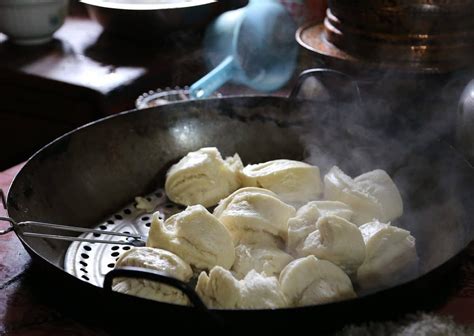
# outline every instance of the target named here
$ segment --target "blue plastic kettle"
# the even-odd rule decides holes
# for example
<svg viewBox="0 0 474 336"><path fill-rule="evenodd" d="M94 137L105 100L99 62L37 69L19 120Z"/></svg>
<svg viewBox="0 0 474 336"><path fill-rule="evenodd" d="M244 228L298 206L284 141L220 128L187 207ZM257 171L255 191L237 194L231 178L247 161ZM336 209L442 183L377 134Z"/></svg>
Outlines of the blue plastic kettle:
<svg viewBox="0 0 474 336"><path fill-rule="evenodd" d="M206 32L204 40L204 47L208 64L212 71L191 86L190 93L192 98L206 98L229 80L246 85L256 90L267 92L279 89L289 80L295 69L297 53L297 45L294 37L296 26L292 18L285 8L277 0L251 0L246 7L224 13L213 22Z"/></svg>

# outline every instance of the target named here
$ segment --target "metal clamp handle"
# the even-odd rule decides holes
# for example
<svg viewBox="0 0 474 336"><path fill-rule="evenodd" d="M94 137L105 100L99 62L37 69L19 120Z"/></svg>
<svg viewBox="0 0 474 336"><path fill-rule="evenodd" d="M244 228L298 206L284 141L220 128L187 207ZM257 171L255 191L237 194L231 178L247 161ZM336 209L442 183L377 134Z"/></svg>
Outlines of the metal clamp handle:
<svg viewBox="0 0 474 336"><path fill-rule="evenodd" d="M14 230L15 226L17 223L12 219L8 217L0 217L0 221L4 221L9 223L9 225L6 229L0 230L0 235L4 235Z"/></svg>
<svg viewBox="0 0 474 336"><path fill-rule="evenodd" d="M355 103L361 105L361 98L359 86L353 78L346 74L332 69L316 68L306 70L300 73L298 79L289 96L289 99L298 99L302 92L305 83L309 78L313 78L317 80L319 90L317 90L316 95L311 95L304 98L311 100L327 100L332 99ZM322 96L323 88L329 96Z"/></svg>
<svg viewBox="0 0 474 336"><path fill-rule="evenodd" d="M193 305L197 310L209 312L207 308L193 288L186 283L170 276L165 273L153 270L136 267L123 267L114 269L107 273L105 277L103 286L105 290L112 291L113 280L118 277L133 278L139 278L147 280L154 281L171 286L179 290L185 294Z"/></svg>

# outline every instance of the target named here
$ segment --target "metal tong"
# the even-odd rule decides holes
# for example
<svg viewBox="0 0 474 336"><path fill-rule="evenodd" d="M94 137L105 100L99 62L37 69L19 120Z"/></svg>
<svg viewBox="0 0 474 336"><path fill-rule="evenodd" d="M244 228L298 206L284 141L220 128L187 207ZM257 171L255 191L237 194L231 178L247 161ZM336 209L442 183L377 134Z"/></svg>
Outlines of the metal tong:
<svg viewBox="0 0 474 336"><path fill-rule="evenodd" d="M43 238L67 241L74 241L94 243L99 243L121 245L129 245L137 247L144 246L146 245L145 238L137 234L112 232L110 231L85 228L70 226L34 221L29 221L17 222L9 217L4 217L0 216L0 221L4 221L10 223L9 227L3 230L0 230L0 236L13 231L20 233L24 236L29 237ZM127 240L119 241L114 241L103 239L91 239L73 236L66 236L55 234L50 234L24 231L31 227L37 227L46 228L83 233L94 233L103 235L116 236L127 238ZM2 190L0 188L0 198L4 209L7 209L5 196Z"/></svg>

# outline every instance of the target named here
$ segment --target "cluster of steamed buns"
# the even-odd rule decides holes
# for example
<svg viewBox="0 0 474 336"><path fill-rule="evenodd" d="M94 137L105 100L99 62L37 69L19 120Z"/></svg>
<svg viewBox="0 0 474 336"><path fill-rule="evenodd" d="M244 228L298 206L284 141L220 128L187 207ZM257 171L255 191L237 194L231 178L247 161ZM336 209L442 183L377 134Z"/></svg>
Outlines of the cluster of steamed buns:
<svg viewBox="0 0 474 336"><path fill-rule="evenodd" d="M131 249L121 256L116 266L138 266L164 272L187 283L197 274L196 291L208 307L220 309L256 309L288 307L327 303L356 297L356 292L366 292L393 284L414 270L417 264L417 257L414 237L407 231L389 224L403 213L402 199L396 185L384 170L374 170L352 179L337 167L333 167L321 180L319 168L303 162L288 160L276 160L244 167L238 155L224 159L216 148L203 148L185 156L168 171L165 187L168 198L174 202L188 206L185 210L163 221L158 212L154 214L146 247ZM187 298L176 289L144 280L119 280L114 286L114 290L151 299L179 304L189 304ZM206 208L214 207L213 214Z"/></svg>

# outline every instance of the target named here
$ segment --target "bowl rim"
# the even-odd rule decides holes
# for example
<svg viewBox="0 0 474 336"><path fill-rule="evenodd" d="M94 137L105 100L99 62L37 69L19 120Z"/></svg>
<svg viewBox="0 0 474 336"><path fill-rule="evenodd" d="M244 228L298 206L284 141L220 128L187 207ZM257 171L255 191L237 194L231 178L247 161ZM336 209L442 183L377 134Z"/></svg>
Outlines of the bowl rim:
<svg viewBox="0 0 474 336"><path fill-rule="evenodd" d="M121 3L117 3L112 1L96 0L80 0L80 2L89 5L104 8L110 9L129 10L154 10L173 9L194 7L199 6L206 5L217 2L217 0L192 0L184 1L176 3L145 3L141 4Z"/></svg>

